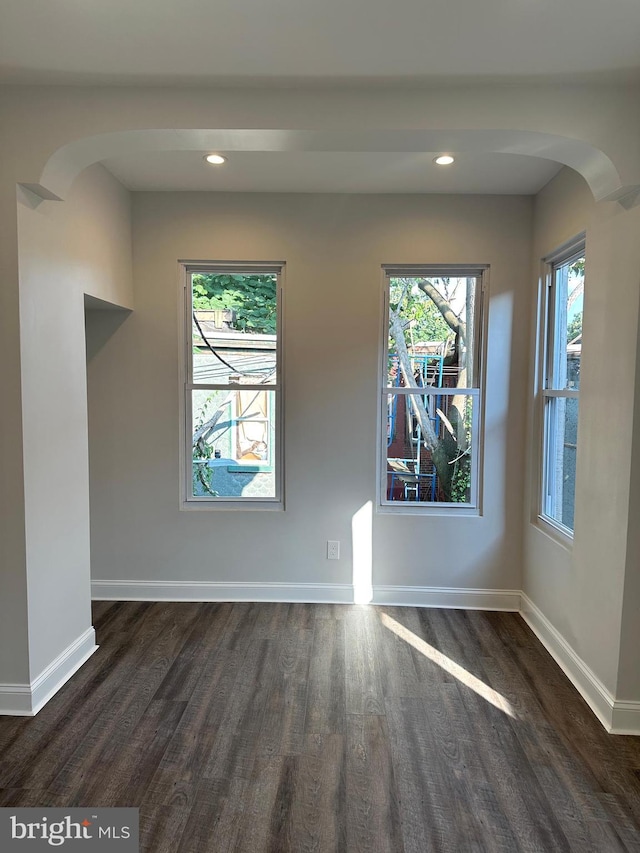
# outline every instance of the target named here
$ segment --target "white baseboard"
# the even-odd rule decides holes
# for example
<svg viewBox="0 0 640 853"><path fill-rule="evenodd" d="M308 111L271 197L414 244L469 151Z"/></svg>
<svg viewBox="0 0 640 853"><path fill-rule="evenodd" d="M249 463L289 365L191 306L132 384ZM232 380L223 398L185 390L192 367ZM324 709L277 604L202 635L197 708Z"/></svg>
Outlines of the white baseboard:
<svg viewBox="0 0 640 853"><path fill-rule="evenodd" d="M29 684L0 684L0 715L35 716L97 649L94 630L92 626L72 643Z"/></svg>
<svg viewBox="0 0 640 853"><path fill-rule="evenodd" d="M519 612L520 608L520 591L462 588L383 586L373 586L373 603L384 605L427 607L449 609L464 609Z"/></svg>
<svg viewBox="0 0 640 853"><path fill-rule="evenodd" d="M238 583L161 581L97 580L92 582L92 597L97 600L208 601L251 601L274 602L337 603L354 603L354 587L349 584L323 584L256 583L250 582ZM505 610L517 612L520 608L520 591L390 586L373 586L373 604L468 609Z"/></svg>
<svg viewBox="0 0 640 853"><path fill-rule="evenodd" d="M16 684L0 683L0 715L21 716L31 716L31 687L27 684Z"/></svg>
<svg viewBox="0 0 640 853"><path fill-rule="evenodd" d="M640 736L640 702L636 701L623 701L615 700L613 705L612 722L610 733L615 734Z"/></svg>
<svg viewBox="0 0 640 853"><path fill-rule="evenodd" d="M346 584L330 584L326 583L302 584L275 582L264 583L244 582L228 583L216 582L141 581L129 580L94 580L92 584L92 599L97 600L140 601L207 601L211 602L224 601L285 602L316 603L353 603L353 586Z"/></svg>
<svg viewBox="0 0 640 853"><path fill-rule="evenodd" d="M616 700L614 696L526 594L522 593L521 616L564 672L608 732L612 734L640 735L640 702L628 702Z"/></svg>

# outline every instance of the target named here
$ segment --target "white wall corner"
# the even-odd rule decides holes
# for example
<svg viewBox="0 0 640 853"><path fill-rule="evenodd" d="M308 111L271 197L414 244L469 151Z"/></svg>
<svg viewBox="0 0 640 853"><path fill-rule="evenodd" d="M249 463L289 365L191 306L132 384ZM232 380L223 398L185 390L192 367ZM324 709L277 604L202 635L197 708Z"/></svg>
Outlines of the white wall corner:
<svg viewBox="0 0 640 853"><path fill-rule="evenodd" d="M575 687L608 732L614 733L640 734L640 703L616 703L613 695L583 660L578 655L567 641L526 594L522 592L521 616ZM629 728L634 722L628 711L630 705L635 705L635 723L636 729L633 733ZM619 725L625 727L625 731L618 731L619 726L615 717L615 704L621 704L619 719Z"/></svg>
<svg viewBox="0 0 640 853"><path fill-rule="evenodd" d="M73 642L56 658L29 684L0 684L0 715L27 716L35 716L44 706L64 685L98 648L95 642L95 632L92 626Z"/></svg>

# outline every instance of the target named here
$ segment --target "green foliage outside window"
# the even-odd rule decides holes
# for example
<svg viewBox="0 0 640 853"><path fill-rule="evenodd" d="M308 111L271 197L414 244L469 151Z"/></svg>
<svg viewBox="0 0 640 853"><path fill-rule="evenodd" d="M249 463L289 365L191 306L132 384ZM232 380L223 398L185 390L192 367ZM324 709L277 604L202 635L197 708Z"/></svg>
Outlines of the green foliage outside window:
<svg viewBox="0 0 640 853"><path fill-rule="evenodd" d="M466 444L466 449L463 453L458 452L453 462L454 469L451 481L451 501L463 503L468 502L470 498L471 478L471 459L470 455L471 439L472 415L472 407L473 403L471 398L467 398L464 405L464 428Z"/></svg>
<svg viewBox="0 0 640 853"><path fill-rule="evenodd" d="M230 309L236 311L236 318L232 325L235 329L256 334L275 334L277 313L276 278L272 275L225 274L202 274L193 274L192 280L193 292L193 309L198 310L219 310Z"/></svg>
<svg viewBox="0 0 640 853"><path fill-rule="evenodd" d="M432 341L446 341L452 334L451 330L434 303L421 292L411 279L397 279L393 278L390 285L390 308L407 324L405 328L405 341L408 347L414 342ZM392 341L390 350L394 350Z"/></svg>
<svg viewBox="0 0 640 853"><path fill-rule="evenodd" d="M213 391L207 397L194 418L193 461L200 464L193 464L193 480L194 494L203 494L218 497L218 492L214 489L212 484L214 472L207 463L214 458L214 439L218 437L219 431L229 429L230 421L220 422L228 404L228 399L224 393L219 391Z"/></svg>
<svg viewBox="0 0 640 853"><path fill-rule="evenodd" d="M579 311L567 325L567 345L582 333L582 326L583 312Z"/></svg>

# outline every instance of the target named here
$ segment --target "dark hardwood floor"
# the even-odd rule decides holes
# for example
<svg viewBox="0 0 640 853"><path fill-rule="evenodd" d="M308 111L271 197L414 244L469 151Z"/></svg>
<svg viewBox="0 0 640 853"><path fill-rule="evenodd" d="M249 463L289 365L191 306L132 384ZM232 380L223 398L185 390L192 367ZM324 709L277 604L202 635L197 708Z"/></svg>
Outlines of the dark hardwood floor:
<svg viewBox="0 0 640 853"><path fill-rule="evenodd" d="M407 608L280 604L98 603L93 606L99 650L36 718L0 718L0 806L139 806L142 850L152 853L265 853L345 851L349 853L524 851L640 851L640 738L609 736L517 614Z"/></svg>

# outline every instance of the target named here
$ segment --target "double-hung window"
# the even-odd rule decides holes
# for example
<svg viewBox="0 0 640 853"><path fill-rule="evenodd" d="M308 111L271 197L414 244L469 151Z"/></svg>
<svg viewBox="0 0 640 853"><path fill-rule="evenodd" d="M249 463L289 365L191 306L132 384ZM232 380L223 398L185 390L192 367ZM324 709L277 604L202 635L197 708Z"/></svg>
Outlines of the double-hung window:
<svg viewBox="0 0 640 853"><path fill-rule="evenodd" d="M544 310L542 382L541 394L543 409L543 439L540 516L567 535L572 535L574 526L574 508L578 429L578 420L585 271L585 254L584 241L579 241L547 261L546 296Z"/></svg>
<svg viewBox="0 0 640 853"><path fill-rule="evenodd" d="M277 508L282 505L282 464L281 289L283 264L212 264L186 264L185 307L185 337L186 341L184 391L185 399L183 488L185 505L267 508Z"/></svg>
<svg viewBox="0 0 640 853"><path fill-rule="evenodd" d="M384 267L385 293L382 369L381 412L380 504L384 509L400 511L428 511L431 507L475 514L479 511L480 433L482 403L481 364L486 267Z"/></svg>

